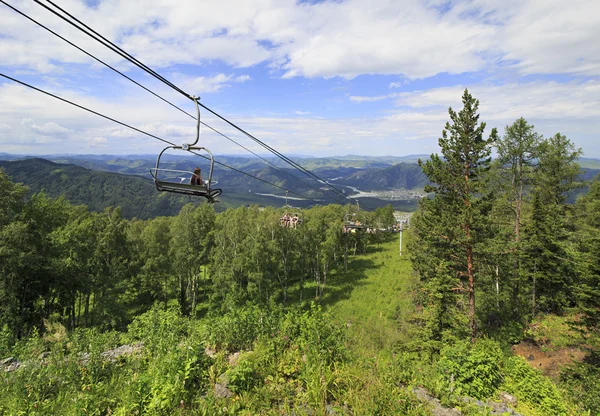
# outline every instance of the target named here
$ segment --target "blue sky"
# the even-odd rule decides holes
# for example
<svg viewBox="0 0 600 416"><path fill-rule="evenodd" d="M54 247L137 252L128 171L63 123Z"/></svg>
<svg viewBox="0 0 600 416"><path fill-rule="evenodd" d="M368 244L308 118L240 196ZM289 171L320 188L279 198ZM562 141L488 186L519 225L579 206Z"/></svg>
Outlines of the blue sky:
<svg viewBox="0 0 600 416"><path fill-rule="evenodd" d="M500 130L523 115L542 135L565 134L590 157L600 157L600 4L595 0L449 0L296 1L280 0L143 0L62 0L59 4L188 92L200 95L204 104L222 114L283 153L321 156L353 154L370 155L401 155L437 152L437 140L446 122L448 106L459 109L462 90L467 87L480 102L481 119ZM182 143L193 137L195 122L0 4L0 72L45 89L174 142ZM117 154L150 153L160 150L160 143L0 78L0 152L36 154L63 153L100 153ZM12 5L192 113L194 104L127 63L29 0L6 0ZM200 140L216 154L245 153L243 149L206 130ZM264 151L220 121L203 113L203 120L258 153Z"/></svg>

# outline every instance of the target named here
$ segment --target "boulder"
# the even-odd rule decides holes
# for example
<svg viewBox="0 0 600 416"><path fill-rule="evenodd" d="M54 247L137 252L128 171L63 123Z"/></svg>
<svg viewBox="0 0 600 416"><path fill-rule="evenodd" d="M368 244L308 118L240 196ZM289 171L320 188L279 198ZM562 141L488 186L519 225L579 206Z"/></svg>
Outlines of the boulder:
<svg viewBox="0 0 600 416"><path fill-rule="evenodd" d="M500 392L499 396L500 400L510 406L515 407L518 405L518 399L514 396L506 392Z"/></svg>
<svg viewBox="0 0 600 416"><path fill-rule="evenodd" d="M215 395L216 397L225 398L229 398L233 396L233 394L231 390L221 384L217 383L216 383L214 388L215 390Z"/></svg>

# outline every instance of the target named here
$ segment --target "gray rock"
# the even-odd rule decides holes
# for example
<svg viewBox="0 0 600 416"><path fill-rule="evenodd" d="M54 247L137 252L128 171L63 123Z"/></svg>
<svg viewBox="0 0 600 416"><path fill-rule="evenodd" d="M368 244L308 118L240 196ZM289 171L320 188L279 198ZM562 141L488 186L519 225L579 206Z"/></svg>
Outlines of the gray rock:
<svg viewBox="0 0 600 416"><path fill-rule="evenodd" d="M508 415L513 416L522 416L513 409L508 406L506 402L495 402L491 401L483 402L479 400L473 398L467 397L462 397L461 399L463 402L472 404L477 406L482 409L486 409L486 414L495 415L500 415L504 416Z"/></svg>
<svg viewBox="0 0 600 416"><path fill-rule="evenodd" d="M217 351L207 346L204 351L207 356L211 358L215 358Z"/></svg>
<svg viewBox="0 0 600 416"><path fill-rule="evenodd" d="M506 392L500 392L499 396L500 400L508 405L515 407L518 405L518 399L514 396Z"/></svg>
<svg viewBox="0 0 600 416"><path fill-rule="evenodd" d="M5 361L2 361L8 363L8 365L5 364L4 367L4 371L7 372L11 372L15 371L21 367L22 363L12 357L9 357L13 359L10 361L3 360Z"/></svg>
<svg viewBox="0 0 600 416"><path fill-rule="evenodd" d="M226 387L216 382L215 387L215 393L216 397L225 398L229 398L233 396L233 393Z"/></svg>
<svg viewBox="0 0 600 416"><path fill-rule="evenodd" d="M459 416L463 414L457 409L452 409L443 407L438 399L431 396L429 394L426 390L420 387L415 387L412 392L421 400L429 404L431 409L430 409L433 416Z"/></svg>
<svg viewBox="0 0 600 416"><path fill-rule="evenodd" d="M137 344L128 345L128 344L120 346L114 349L103 352L101 355L103 359L113 362L119 358L123 356L128 356L132 355L141 351L143 347L143 343L135 343Z"/></svg>
<svg viewBox="0 0 600 416"><path fill-rule="evenodd" d="M229 377L226 373L222 373L217 379L218 383L226 387L228 386L229 381Z"/></svg>
<svg viewBox="0 0 600 416"><path fill-rule="evenodd" d="M1 361L0 362L0 366L7 366L16 361L18 361L13 357L9 357L7 358L6 358Z"/></svg>

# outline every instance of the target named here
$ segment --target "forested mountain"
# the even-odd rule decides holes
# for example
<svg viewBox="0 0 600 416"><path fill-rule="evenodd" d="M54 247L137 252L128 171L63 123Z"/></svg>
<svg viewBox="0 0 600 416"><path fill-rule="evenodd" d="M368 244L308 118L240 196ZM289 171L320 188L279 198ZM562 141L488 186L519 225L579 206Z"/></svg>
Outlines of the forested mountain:
<svg viewBox="0 0 600 416"><path fill-rule="evenodd" d="M379 169L372 169L355 172L335 180L334 183L356 187L362 190L370 191L375 190L397 189L416 190L423 190L425 186L428 182L427 178L423 173L420 167L416 164L399 163L390 167Z"/></svg>
<svg viewBox="0 0 600 416"><path fill-rule="evenodd" d="M106 207L120 206L124 217L150 218L161 215L175 215L189 200L185 197L158 192L150 179L137 176L125 175L114 173L94 171L73 165L56 163L40 158L11 161L0 161L0 166L11 177L13 181L22 183L29 187L31 192L39 192L43 190L48 196L55 197L64 195L67 200L74 204L84 204L94 211L102 212Z"/></svg>
<svg viewBox="0 0 600 416"><path fill-rule="evenodd" d="M155 165L155 161L149 157L136 159L132 157L117 158L106 156L54 158L63 162L70 161L78 164L51 162L41 158L0 161L1 165L14 180L24 183L35 193L43 189L51 196L63 195L73 203L83 203L97 211L109 206L121 206L125 217L149 218L158 215L173 215L189 198L157 193L152 183L150 171ZM322 184L293 169L269 165L254 158L232 158L224 159L258 179L221 166L215 166L213 177L216 186L224 189L219 209L257 203L266 206L283 206L285 193L281 188L289 189L311 199L303 200L294 199L294 205L305 207L321 203L340 202L344 200ZM400 165L391 168L362 170L354 167L322 167L314 171L322 178L338 178L333 183L347 195L351 195L355 192L343 185L356 186L365 189L388 189L396 185L414 186L413 173L418 170L417 165ZM161 167L191 172L196 165L201 166L205 179L208 172L208 165L204 159L167 157ZM399 200L392 202L400 209L413 210L417 200ZM370 207L380 207L390 202L375 196L366 202ZM395 180L377 179L382 177L391 178L394 174L399 175ZM272 186L265 182L273 183L280 188ZM298 197L291 193L289 197Z"/></svg>

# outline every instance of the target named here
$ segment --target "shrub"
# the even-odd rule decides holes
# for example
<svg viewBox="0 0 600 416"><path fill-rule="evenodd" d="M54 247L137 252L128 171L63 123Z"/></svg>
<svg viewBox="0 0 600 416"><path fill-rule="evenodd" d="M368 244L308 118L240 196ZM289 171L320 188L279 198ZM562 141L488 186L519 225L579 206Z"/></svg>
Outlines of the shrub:
<svg viewBox="0 0 600 416"><path fill-rule="evenodd" d="M257 365L252 358L241 356L236 366L230 369L225 373L228 379L228 386L233 392L238 393L245 391L249 391L252 387L257 386L260 382L260 377L257 369Z"/></svg>
<svg viewBox="0 0 600 416"><path fill-rule="evenodd" d="M212 318L207 321L208 343L213 346L219 349L227 349L233 351L251 348L254 342L259 336L276 331L280 314L277 310L271 309L264 309L254 305L246 305L248 306L234 309L222 316Z"/></svg>
<svg viewBox="0 0 600 416"><path fill-rule="evenodd" d="M480 399L490 397L494 395L502 380L501 375L502 351L497 343L488 339L481 339L475 345L465 342L460 342L442 349L438 367L439 374L446 382L450 393L458 395L464 395Z"/></svg>
<svg viewBox="0 0 600 416"><path fill-rule="evenodd" d="M600 415L600 368L594 366L586 363L580 363L571 366L564 370L561 375L561 384L565 391L568 391L574 403L579 403L585 410L589 410L593 415Z"/></svg>
<svg viewBox="0 0 600 416"><path fill-rule="evenodd" d="M164 310L157 306L155 306L145 313L136 317L129 326L127 336L124 338L130 342L140 341L144 343L144 349L156 352L167 349L171 346L177 344L178 340L189 333L190 329L190 324L188 319L182 316L178 308L171 308Z"/></svg>
<svg viewBox="0 0 600 416"><path fill-rule="evenodd" d="M516 356L512 356L506 362L504 388L510 393L515 395L522 401L532 406L542 414L547 415L567 415L567 410L563 400L556 387L551 381L529 365L522 357Z"/></svg>

